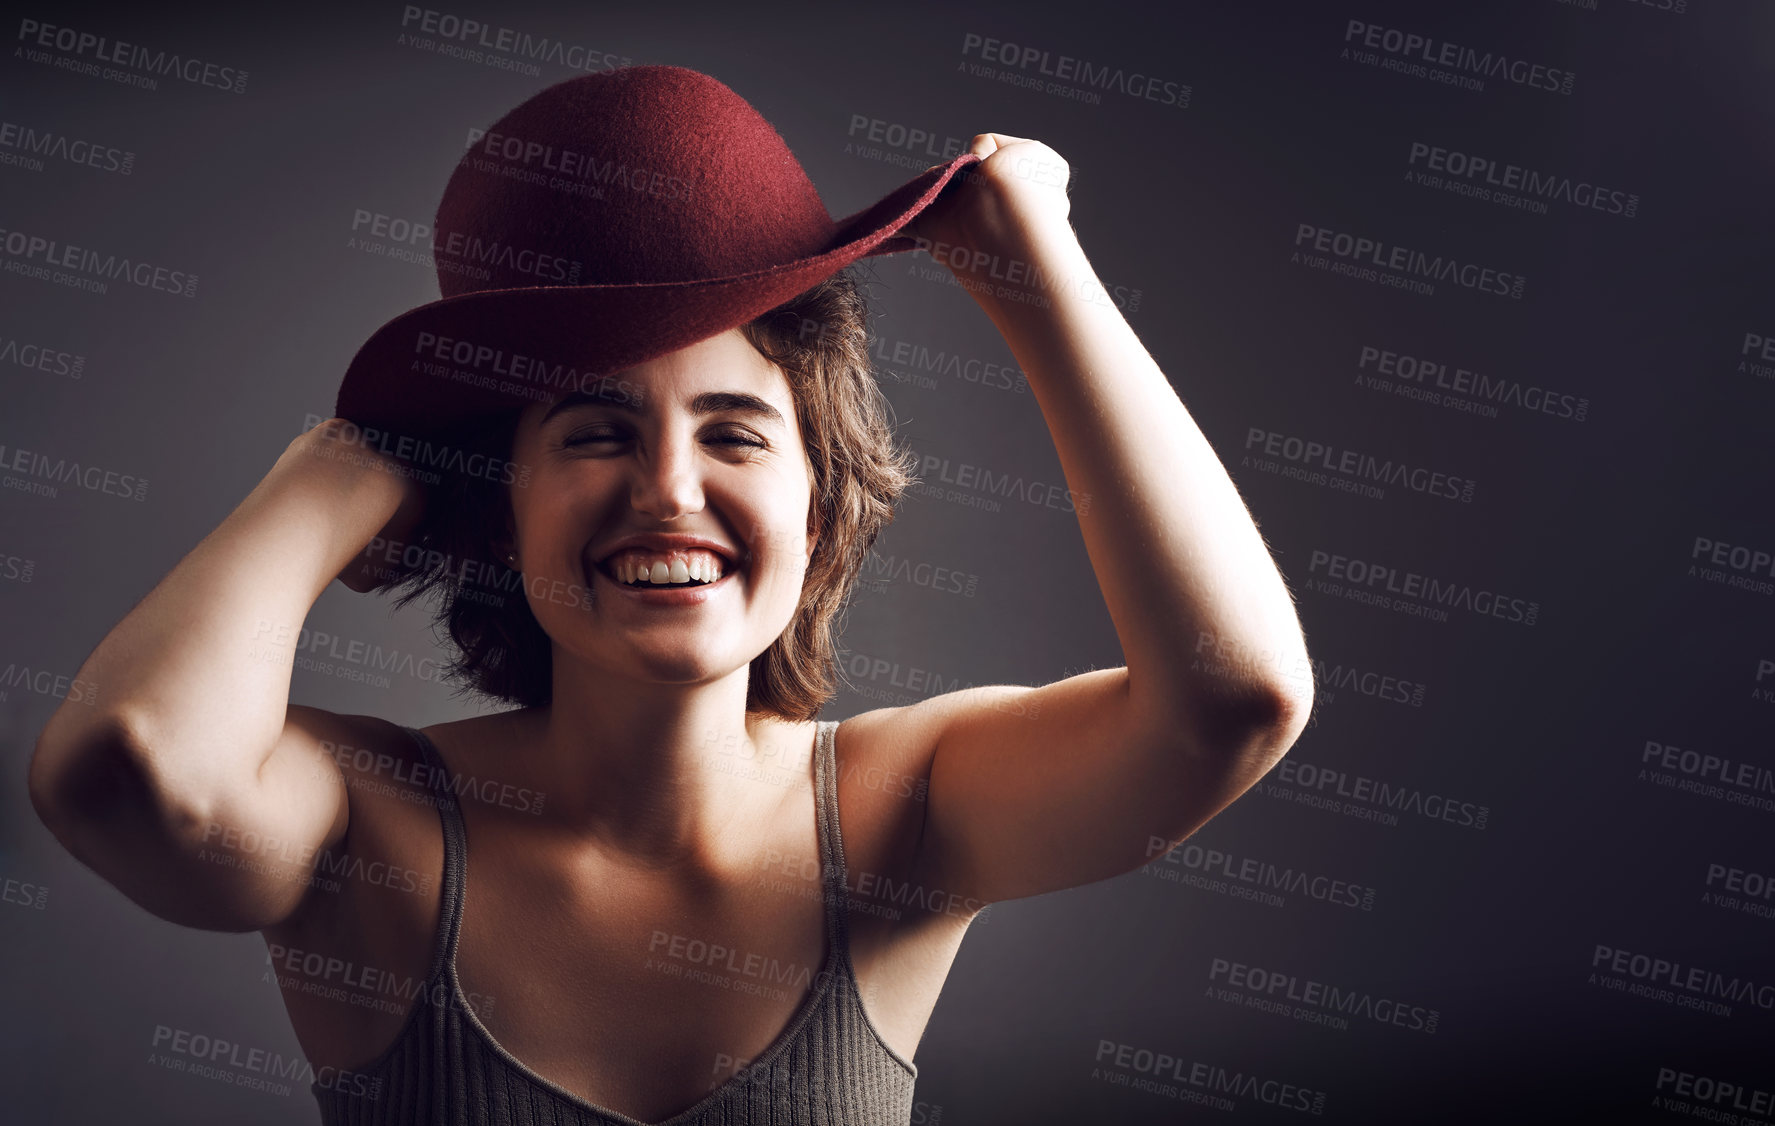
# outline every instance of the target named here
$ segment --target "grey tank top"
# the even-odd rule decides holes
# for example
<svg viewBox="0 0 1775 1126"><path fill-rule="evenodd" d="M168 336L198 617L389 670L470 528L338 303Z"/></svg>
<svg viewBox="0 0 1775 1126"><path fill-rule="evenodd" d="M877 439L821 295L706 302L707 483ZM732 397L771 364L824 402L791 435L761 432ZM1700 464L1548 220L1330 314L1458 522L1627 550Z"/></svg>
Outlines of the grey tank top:
<svg viewBox="0 0 1775 1126"><path fill-rule="evenodd" d="M500 1046L470 1009L456 972L455 957L464 898L466 833L444 760L422 731L406 728L444 784L435 793L443 828L444 866L440 887L440 917L430 972L394 1043L372 1062L354 1070L351 1083L310 1084L325 1126L428 1124L447 1126L907 1126L911 1118L917 1067L886 1045L866 1015L851 961L846 923L846 870L839 826L834 745L837 721L817 722L814 761L817 824L826 910L826 959L807 996L775 1041L741 1070L690 1107L659 1124L649 1124L592 1103L538 1075Z"/></svg>

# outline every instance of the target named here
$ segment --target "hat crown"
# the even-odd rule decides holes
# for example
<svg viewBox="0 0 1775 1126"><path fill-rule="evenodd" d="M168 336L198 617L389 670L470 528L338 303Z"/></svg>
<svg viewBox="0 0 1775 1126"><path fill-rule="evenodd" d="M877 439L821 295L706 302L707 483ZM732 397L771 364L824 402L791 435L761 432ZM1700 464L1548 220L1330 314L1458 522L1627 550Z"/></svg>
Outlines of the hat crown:
<svg viewBox="0 0 1775 1126"><path fill-rule="evenodd" d="M777 131L741 96L711 76L679 67L643 66L577 77L546 88L512 110L474 141L457 164L435 219L435 258L442 295L537 286L629 285L714 279L766 270L821 251L833 239L834 223L805 172Z"/></svg>

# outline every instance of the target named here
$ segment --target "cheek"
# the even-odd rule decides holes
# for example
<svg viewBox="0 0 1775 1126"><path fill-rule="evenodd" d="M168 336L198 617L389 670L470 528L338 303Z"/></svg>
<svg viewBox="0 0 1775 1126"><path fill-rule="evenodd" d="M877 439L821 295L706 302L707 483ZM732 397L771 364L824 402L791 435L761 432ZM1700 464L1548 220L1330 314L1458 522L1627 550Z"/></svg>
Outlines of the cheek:
<svg viewBox="0 0 1775 1126"><path fill-rule="evenodd" d="M806 572L810 562L807 552L805 518L798 512L786 512L752 543L756 589L761 598L774 602L780 601L792 604L799 600Z"/></svg>
<svg viewBox="0 0 1775 1126"><path fill-rule="evenodd" d="M520 542L530 546L531 551L569 545L566 538L581 533L591 525L599 506L600 492L594 483L586 481L569 482L558 477L538 476L526 488L513 490L512 511Z"/></svg>
<svg viewBox="0 0 1775 1126"><path fill-rule="evenodd" d="M805 582L805 559L779 552L766 560L760 560L762 565L755 577L749 600L773 628L785 625L793 616L802 598Z"/></svg>

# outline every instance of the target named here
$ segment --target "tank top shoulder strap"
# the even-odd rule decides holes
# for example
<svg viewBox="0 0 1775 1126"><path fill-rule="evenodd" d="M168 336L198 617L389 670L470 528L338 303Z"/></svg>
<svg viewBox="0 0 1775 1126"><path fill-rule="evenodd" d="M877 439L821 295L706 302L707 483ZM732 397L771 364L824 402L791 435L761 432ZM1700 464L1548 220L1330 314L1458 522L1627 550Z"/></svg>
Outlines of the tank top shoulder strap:
<svg viewBox="0 0 1775 1126"><path fill-rule="evenodd" d="M439 924L434 940L433 954L427 980L435 981L454 960L461 920L466 861L466 834L455 789L451 784L449 769L435 745L424 733L414 727L402 727L419 747L428 767L430 799L438 810L443 833L443 868L439 888Z"/></svg>
<svg viewBox="0 0 1775 1126"><path fill-rule="evenodd" d="M831 943L849 964L849 938L846 924L847 872L839 817L836 751L836 737L839 721L818 721L816 729L814 764L817 827L820 840L822 881L828 916L828 931Z"/></svg>

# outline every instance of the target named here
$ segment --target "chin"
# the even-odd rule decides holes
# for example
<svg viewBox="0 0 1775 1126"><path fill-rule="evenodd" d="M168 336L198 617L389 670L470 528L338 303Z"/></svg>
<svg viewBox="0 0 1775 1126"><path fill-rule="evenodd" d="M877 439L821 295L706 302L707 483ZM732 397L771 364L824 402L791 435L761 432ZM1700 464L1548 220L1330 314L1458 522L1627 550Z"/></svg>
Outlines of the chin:
<svg viewBox="0 0 1775 1126"><path fill-rule="evenodd" d="M620 647L620 652L611 653L608 645L602 646L597 666L623 678L666 684L692 685L717 681L749 666L750 661L714 655L706 641L699 645L696 639L678 638L651 645L645 638L636 638Z"/></svg>

